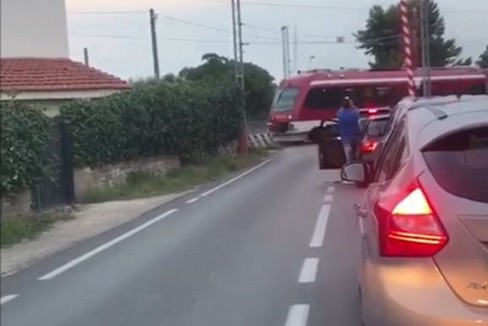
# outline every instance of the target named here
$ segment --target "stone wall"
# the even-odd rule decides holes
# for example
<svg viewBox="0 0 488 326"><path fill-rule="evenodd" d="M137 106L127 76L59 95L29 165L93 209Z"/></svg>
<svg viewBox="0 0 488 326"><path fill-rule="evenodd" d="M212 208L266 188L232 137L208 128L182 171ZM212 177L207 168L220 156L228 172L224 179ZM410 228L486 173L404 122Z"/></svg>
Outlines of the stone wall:
<svg viewBox="0 0 488 326"><path fill-rule="evenodd" d="M160 157L149 158L114 164L110 164L97 168L79 168L74 170L74 178L75 198L78 200L91 191L100 188L117 185L125 182L128 176L132 173L145 173L164 174L173 169L180 168L181 166L178 156L158 156Z"/></svg>
<svg viewBox="0 0 488 326"><path fill-rule="evenodd" d="M221 154L229 155L233 156L237 154L238 142L237 140L231 142L227 145L223 146L220 147L218 152Z"/></svg>
<svg viewBox="0 0 488 326"><path fill-rule="evenodd" d="M31 198L31 192L29 189L18 194L9 197L1 198L1 217L20 215L25 215L31 212L32 201Z"/></svg>

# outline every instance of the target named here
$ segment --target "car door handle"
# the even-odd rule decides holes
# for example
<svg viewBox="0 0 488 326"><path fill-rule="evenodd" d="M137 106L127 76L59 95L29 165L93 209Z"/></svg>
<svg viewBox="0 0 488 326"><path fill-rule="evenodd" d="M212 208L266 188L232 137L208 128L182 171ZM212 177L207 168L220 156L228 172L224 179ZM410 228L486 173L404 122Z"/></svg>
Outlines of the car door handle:
<svg viewBox="0 0 488 326"><path fill-rule="evenodd" d="M361 217L362 218L366 218L367 216L366 210L361 207L360 205L356 204L354 206L357 216Z"/></svg>

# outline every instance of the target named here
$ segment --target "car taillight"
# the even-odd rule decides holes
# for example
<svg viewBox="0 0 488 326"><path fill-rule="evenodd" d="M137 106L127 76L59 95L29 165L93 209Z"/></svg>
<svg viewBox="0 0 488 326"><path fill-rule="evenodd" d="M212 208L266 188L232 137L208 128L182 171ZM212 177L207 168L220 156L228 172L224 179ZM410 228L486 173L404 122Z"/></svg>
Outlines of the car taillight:
<svg viewBox="0 0 488 326"><path fill-rule="evenodd" d="M369 109L367 110L368 114L377 114L378 113L378 109Z"/></svg>
<svg viewBox="0 0 488 326"><path fill-rule="evenodd" d="M380 252L381 256L394 257L426 257L435 255L448 243L448 235L430 204L421 188L417 186L399 201L394 206L391 210L383 206L387 204L378 202L375 206L375 213L379 221L379 238Z"/></svg>
<svg viewBox="0 0 488 326"><path fill-rule="evenodd" d="M378 144L379 143L374 141L368 140L361 143L361 152L364 153L369 153L373 152L377 148Z"/></svg>

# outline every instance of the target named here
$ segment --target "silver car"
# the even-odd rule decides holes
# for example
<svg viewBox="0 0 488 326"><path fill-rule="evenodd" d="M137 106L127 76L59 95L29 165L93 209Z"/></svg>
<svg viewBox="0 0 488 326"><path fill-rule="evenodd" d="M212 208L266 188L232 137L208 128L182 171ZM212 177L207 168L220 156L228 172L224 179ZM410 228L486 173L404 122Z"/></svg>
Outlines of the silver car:
<svg viewBox="0 0 488 326"><path fill-rule="evenodd" d="M476 96L458 100L431 104L427 101L411 106L400 119L386 142L375 167L365 162L354 162L346 164L342 171L343 178L349 181L369 183L362 202L356 205L362 242L359 281L364 325L369 326L471 326L488 325L488 96Z"/></svg>

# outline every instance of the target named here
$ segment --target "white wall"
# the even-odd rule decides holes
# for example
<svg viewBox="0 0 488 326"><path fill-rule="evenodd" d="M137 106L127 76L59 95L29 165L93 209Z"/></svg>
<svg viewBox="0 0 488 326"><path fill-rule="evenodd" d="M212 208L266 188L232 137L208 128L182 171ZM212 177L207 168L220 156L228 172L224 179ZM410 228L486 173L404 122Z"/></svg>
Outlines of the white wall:
<svg viewBox="0 0 488 326"><path fill-rule="evenodd" d="M36 57L40 58L45 57L57 58L64 57L68 59L69 55L66 12L64 0L0 0L1 16L1 26L0 24L1 38L0 51L1 57Z"/></svg>

